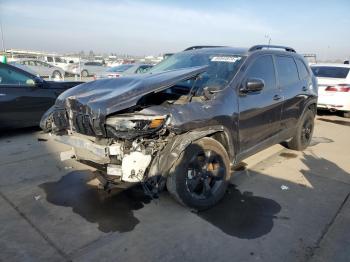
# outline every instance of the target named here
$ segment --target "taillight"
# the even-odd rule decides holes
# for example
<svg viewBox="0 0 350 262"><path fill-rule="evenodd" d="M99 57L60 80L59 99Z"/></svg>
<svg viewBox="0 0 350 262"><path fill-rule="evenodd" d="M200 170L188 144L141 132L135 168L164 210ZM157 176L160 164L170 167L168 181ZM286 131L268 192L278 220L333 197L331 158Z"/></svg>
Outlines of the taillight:
<svg viewBox="0 0 350 262"><path fill-rule="evenodd" d="M350 85L346 84L340 84L336 86L328 86L325 90L325 91L338 92L350 92Z"/></svg>

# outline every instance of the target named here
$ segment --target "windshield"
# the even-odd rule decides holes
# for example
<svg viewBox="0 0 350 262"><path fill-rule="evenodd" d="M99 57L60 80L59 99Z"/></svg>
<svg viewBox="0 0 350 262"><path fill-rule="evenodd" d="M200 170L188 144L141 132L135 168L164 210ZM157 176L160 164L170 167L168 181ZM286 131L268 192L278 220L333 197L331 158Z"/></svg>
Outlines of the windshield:
<svg viewBox="0 0 350 262"><path fill-rule="evenodd" d="M130 64L125 64L117 66L116 66L108 69L107 72L123 72L132 67L134 65Z"/></svg>
<svg viewBox="0 0 350 262"><path fill-rule="evenodd" d="M316 77L320 77L337 78L347 78L348 73L350 68L342 67L321 66L320 66L312 66L311 68L313 73Z"/></svg>
<svg viewBox="0 0 350 262"><path fill-rule="evenodd" d="M199 66L208 66L207 70L199 75L198 77L177 83L169 92L181 93L185 94L192 91L196 95L201 95L205 87L206 88L214 88L218 90L225 88L235 75L243 61L244 57L238 55L216 54L197 52L181 52L170 57L150 69L149 73L156 73L164 71L174 70Z"/></svg>
<svg viewBox="0 0 350 262"><path fill-rule="evenodd" d="M154 73L171 70L200 66L208 66L208 70L201 75L212 80L217 79L227 82L231 80L236 73L239 67L243 60L243 57L238 55L216 54L201 53L191 52L182 52L169 57L153 67L149 72Z"/></svg>

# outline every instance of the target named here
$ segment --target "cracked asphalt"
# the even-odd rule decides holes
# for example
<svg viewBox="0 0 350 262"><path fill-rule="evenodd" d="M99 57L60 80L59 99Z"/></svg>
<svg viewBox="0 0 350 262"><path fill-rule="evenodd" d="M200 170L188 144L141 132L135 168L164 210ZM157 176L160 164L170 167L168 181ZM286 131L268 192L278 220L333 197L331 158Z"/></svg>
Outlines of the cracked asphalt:
<svg viewBox="0 0 350 262"><path fill-rule="evenodd" d="M350 120L331 114L318 115L312 145L303 152L291 151L279 144L244 161L234 170L230 186L223 200L216 207L204 212L194 213L177 204L165 191L157 200L147 199L138 188L126 191L114 191L108 194L97 189L97 183L92 168L72 161L60 162L59 152L68 148L51 140L49 135L43 134L37 129L29 129L1 132L0 140L0 261L285 261L350 261L350 199Z"/></svg>

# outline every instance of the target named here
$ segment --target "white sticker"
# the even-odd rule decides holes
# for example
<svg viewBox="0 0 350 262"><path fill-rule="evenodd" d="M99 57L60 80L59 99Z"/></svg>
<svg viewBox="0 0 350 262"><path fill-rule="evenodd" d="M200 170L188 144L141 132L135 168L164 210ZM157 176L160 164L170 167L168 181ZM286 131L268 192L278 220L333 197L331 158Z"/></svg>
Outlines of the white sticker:
<svg viewBox="0 0 350 262"><path fill-rule="evenodd" d="M211 60L213 62L222 62L235 63L235 62L240 60L241 58L241 57L225 56L214 56L216 57L212 57Z"/></svg>

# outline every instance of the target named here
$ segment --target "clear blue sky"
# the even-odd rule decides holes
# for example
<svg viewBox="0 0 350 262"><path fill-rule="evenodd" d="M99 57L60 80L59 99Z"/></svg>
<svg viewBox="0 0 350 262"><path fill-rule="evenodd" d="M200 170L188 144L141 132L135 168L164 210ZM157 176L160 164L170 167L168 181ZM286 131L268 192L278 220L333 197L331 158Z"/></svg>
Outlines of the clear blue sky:
<svg viewBox="0 0 350 262"><path fill-rule="evenodd" d="M251 0L211 1L188 1L184 0L164 1L157 0L149 1L74 1L62 0L58 1L22 0L0 0L0 16L3 27L6 48L18 48L61 52L80 51L111 52L144 55L178 51L190 45L204 44L242 46L248 46L260 43L267 43L266 35L272 36L272 44L282 44L292 46L302 53L316 53L322 59L342 59L350 56L350 0L288 1Z"/></svg>

